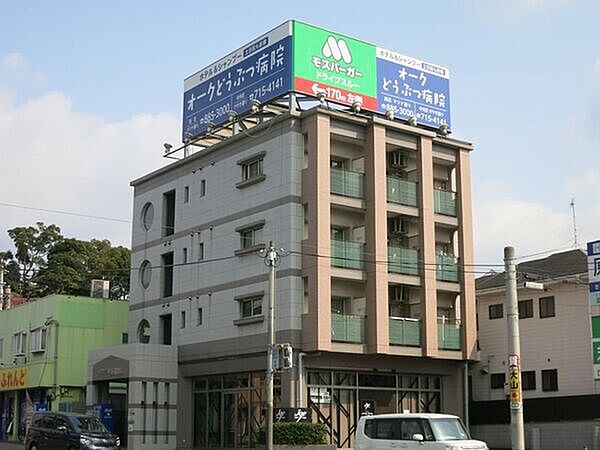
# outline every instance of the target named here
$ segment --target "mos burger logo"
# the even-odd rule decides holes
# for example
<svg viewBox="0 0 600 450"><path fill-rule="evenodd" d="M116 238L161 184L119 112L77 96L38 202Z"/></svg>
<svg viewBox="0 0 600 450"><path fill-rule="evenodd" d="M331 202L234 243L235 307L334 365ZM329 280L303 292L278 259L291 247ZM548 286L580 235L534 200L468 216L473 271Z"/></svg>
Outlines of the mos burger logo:
<svg viewBox="0 0 600 450"><path fill-rule="evenodd" d="M337 61L343 61L347 64L350 64L352 60L352 57L347 44L343 39L337 39L333 36L329 36L324 44L322 48L322 54L326 57L335 59Z"/></svg>

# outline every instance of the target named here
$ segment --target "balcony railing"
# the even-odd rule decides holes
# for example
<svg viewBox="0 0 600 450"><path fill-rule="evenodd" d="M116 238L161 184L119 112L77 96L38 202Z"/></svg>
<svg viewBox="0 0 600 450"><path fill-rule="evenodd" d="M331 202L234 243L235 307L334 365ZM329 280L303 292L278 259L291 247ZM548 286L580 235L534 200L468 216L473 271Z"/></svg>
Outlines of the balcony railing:
<svg viewBox="0 0 600 450"><path fill-rule="evenodd" d="M394 273L399 273L411 275L419 275L418 262L418 256L419 254L417 250L397 247L388 247L388 271Z"/></svg>
<svg viewBox="0 0 600 450"><path fill-rule="evenodd" d="M434 209L435 213L456 217L456 193L451 191L447 191L438 189L434 189Z"/></svg>
<svg viewBox="0 0 600 450"><path fill-rule="evenodd" d="M362 270L364 269L364 244L356 242L332 239L331 242L331 265L334 267Z"/></svg>
<svg viewBox="0 0 600 450"><path fill-rule="evenodd" d="M365 339L365 317L363 316L342 314L337 314L331 313L331 341L342 342L363 343Z"/></svg>
<svg viewBox="0 0 600 450"><path fill-rule="evenodd" d="M417 184L414 182L393 177L387 177L387 200L390 202L411 206L417 206Z"/></svg>
<svg viewBox="0 0 600 450"><path fill-rule="evenodd" d="M458 282L458 265L456 257L452 255L447 255L438 254L436 257L436 277L438 281Z"/></svg>
<svg viewBox="0 0 600 450"><path fill-rule="evenodd" d="M439 349L448 350L461 350L461 322L453 319L442 319L438 318L438 345Z"/></svg>
<svg viewBox="0 0 600 450"><path fill-rule="evenodd" d="M419 319L407 318L391 317L389 320L389 341L391 345L412 346L419 347L421 344L421 323Z"/></svg>
<svg viewBox="0 0 600 450"><path fill-rule="evenodd" d="M331 178L331 193L349 197L360 198L364 198L364 174L362 173L335 168L330 168Z"/></svg>

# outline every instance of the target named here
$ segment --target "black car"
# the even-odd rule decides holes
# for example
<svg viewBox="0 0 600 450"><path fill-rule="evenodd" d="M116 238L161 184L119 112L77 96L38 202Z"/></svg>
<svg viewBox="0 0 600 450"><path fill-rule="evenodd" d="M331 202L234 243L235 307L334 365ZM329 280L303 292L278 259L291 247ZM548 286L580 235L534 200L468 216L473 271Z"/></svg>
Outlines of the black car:
<svg viewBox="0 0 600 450"><path fill-rule="evenodd" d="M107 430L97 417L83 414L55 412L36 412L32 418L31 424L26 433L25 450L120 450L120 440L118 436Z"/></svg>

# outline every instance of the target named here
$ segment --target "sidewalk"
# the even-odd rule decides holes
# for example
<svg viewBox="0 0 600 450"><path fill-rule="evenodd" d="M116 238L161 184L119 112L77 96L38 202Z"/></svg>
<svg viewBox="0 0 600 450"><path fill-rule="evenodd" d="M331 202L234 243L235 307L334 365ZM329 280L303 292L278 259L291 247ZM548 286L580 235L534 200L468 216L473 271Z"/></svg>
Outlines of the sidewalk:
<svg viewBox="0 0 600 450"><path fill-rule="evenodd" d="M21 450L25 449L23 443L19 443L11 442L0 441L0 450Z"/></svg>

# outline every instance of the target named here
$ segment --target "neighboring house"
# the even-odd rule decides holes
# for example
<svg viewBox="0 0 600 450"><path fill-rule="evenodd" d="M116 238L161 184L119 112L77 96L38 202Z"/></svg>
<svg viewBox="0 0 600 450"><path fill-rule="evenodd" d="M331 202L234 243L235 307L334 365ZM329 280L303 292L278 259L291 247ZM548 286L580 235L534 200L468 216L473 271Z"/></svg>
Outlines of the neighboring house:
<svg viewBox="0 0 600 450"><path fill-rule="evenodd" d="M541 441L541 447L545 450L592 447L592 440L600 435L600 428L597 420L600 416L600 385L593 378L591 347L590 316L591 311L588 289L588 267L586 254L579 250L573 250L517 264L518 296L522 381L527 448ZM472 430L491 447L510 448L510 413L505 384L507 380L507 328L504 273L485 275L476 280L480 362L472 366L472 401L470 415ZM545 290L534 290L523 288L526 281L543 282Z"/></svg>
<svg viewBox="0 0 600 450"><path fill-rule="evenodd" d="M87 379L88 350L119 344L126 338L128 306L127 302L96 298L59 295L52 295L39 299L33 300L0 312L0 438L16 439L19 428L25 421L25 406L30 399L34 407L47 409L67 411L85 411L85 399ZM5 432L12 421L10 436Z"/></svg>

